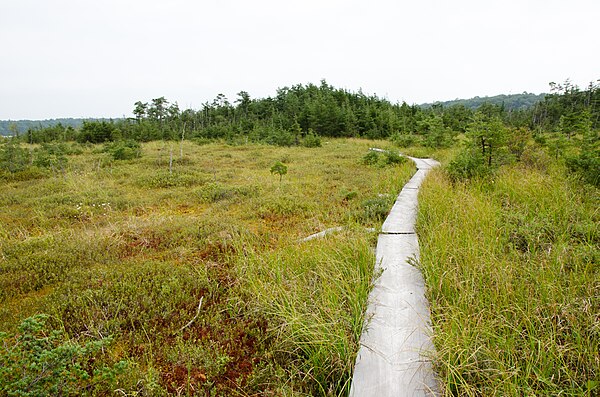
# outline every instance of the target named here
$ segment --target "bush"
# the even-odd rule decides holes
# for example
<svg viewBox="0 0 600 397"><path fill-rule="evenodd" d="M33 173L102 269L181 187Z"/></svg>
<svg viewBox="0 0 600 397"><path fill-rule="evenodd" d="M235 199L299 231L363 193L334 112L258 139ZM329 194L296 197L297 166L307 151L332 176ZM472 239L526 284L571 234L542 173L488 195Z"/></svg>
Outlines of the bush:
<svg viewBox="0 0 600 397"><path fill-rule="evenodd" d="M138 179L138 184L143 187L158 188L187 187L189 187L200 184L205 183L205 180L200 176L193 173L179 172L174 172L170 173L167 171L162 171L155 173L151 176Z"/></svg>
<svg viewBox="0 0 600 397"><path fill-rule="evenodd" d="M80 133L77 137L77 141L81 143L91 142L92 143L102 143L115 140L119 134L119 132L115 125L111 122L101 121L84 121Z"/></svg>
<svg viewBox="0 0 600 397"><path fill-rule="evenodd" d="M341 198L341 199L343 202L347 202L352 200L358 197L358 192L351 190L343 189L340 194Z"/></svg>
<svg viewBox="0 0 600 397"><path fill-rule="evenodd" d="M529 168L534 169L541 171L546 171L550 165L551 159L547 152L543 148L536 144L530 144L526 145L520 157L520 162L524 165Z"/></svg>
<svg viewBox="0 0 600 397"><path fill-rule="evenodd" d="M0 340L4 346L0 351L0 391L9 396L45 396L49 395L80 396L84 390L109 393L115 388L118 376L124 373L127 367L127 361L121 361L110 367L106 365L99 366L95 365L93 355L101 350L111 342L110 337L82 344L66 339L61 331L46 328L47 315L39 314L22 321L18 335L11 337L4 333L0 333Z"/></svg>
<svg viewBox="0 0 600 397"><path fill-rule="evenodd" d="M364 155L362 159L362 163L366 165L374 165L378 163L379 161L379 153L375 151L369 151L368 153Z"/></svg>
<svg viewBox="0 0 600 397"><path fill-rule="evenodd" d="M8 139L5 143L0 146L0 170L4 170L10 173L15 173L23 170L28 167L29 158L29 154L27 150L23 148L12 139Z"/></svg>
<svg viewBox="0 0 600 397"><path fill-rule="evenodd" d="M293 146L296 142L294 135L290 131L284 130L278 130L272 129L269 134L265 140L269 144L279 146L288 146L286 147Z"/></svg>
<svg viewBox="0 0 600 397"><path fill-rule="evenodd" d="M321 147L322 145L320 136L317 135L313 133L310 133L306 135L302 141L302 146L310 148L315 147Z"/></svg>
<svg viewBox="0 0 600 397"><path fill-rule="evenodd" d="M409 147L415 145L418 141L417 137L413 134L407 134L395 133L390 137L390 141L396 145L404 148Z"/></svg>
<svg viewBox="0 0 600 397"><path fill-rule="evenodd" d="M32 166L24 169L24 170L12 173L4 170L0 170L0 180L11 181L25 181L46 178L48 174L47 170L41 169L37 167Z"/></svg>
<svg viewBox="0 0 600 397"><path fill-rule="evenodd" d="M287 174L288 169L287 168L282 162L278 161L271 167L270 171L272 175L273 174L278 174L280 177L280 183L283 175Z"/></svg>
<svg viewBox="0 0 600 397"><path fill-rule="evenodd" d="M43 168L50 168L54 169L57 168L64 169L68 161L67 160L66 155L72 153L69 147L63 143L54 144L46 143L42 143L41 147L35 150L33 164L38 167Z"/></svg>
<svg viewBox="0 0 600 397"><path fill-rule="evenodd" d="M362 201L362 213L359 217L364 221L367 222L371 221L376 222L382 222L387 216L391 208L392 203L389 196L382 196Z"/></svg>
<svg viewBox="0 0 600 397"><path fill-rule="evenodd" d="M580 151L578 155L566 157L566 162L570 170L579 174L590 184L600 187L600 136L594 131L589 130L584 136Z"/></svg>
<svg viewBox="0 0 600 397"><path fill-rule="evenodd" d="M454 182L466 180L487 175L492 171L484 163L484 159L478 151L470 150L462 150L454 160L452 160L446 168L447 173Z"/></svg>
<svg viewBox="0 0 600 397"><path fill-rule="evenodd" d="M141 157L141 147L140 143L132 140L126 140L124 141L120 141L109 144L106 145L103 151L108 153L112 156L114 160L129 160Z"/></svg>
<svg viewBox="0 0 600 397"><path fill-rule="evenodd" d="M227 186L216 183L209 183L203 186L199 194L201 199L206 202L213 203L224 200L230 199L241 196L249 196L253 195L257 190L253 188L247 188L235 187Z"/></svg>
<svg viewBox="0 0 600 397"><path fill-rule="evenodd" d="M397 165L405 163L407 159L399 154L393 151L386 151L384 155L384 164L387 165Z"/></svg>
<svg viewBox="0 0 600 397"><path fill-rule="evenodd" d="M370 150L362 159L362 163L366 165L378 165L379 167L383 167L391 165L397 165L402 164L408 160L394 151L387 151L383 152L383 156L381 156L381 153L373 150Z"/></svg>

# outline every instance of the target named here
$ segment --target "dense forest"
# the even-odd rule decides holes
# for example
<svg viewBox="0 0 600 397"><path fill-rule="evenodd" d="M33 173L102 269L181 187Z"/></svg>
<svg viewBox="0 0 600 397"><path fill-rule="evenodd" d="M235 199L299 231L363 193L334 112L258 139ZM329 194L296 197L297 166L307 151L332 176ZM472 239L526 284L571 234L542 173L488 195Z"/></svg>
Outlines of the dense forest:
<svg viewBox="0 0 600 397"><path fill-rule="evenodd" d="M145 102L139 101L134 104L133 117L116 120L83 121L82 127L77 128L61 123L48 127L35 127L17 135L16 139L31 144L65 141L100 143L117 141L144 142L155 140L180 140L191 139L199 142L217 139L233 144L257 142L282 146L304 145L311 146L320 145L320 137L358 137L374 139L390 139L400 146L420 145L433 148L449 147L466 137L475 148L465 161L470 162L475 154L482 157L476 161L489 167L510 157L517 158L530 137L546 146L554 155L564 157L573 169L592 174L589 178L596 184L598 180L598 130L600 126L600 85L591 82L584 90L568 81L561 84L550 83L550 93L531 106L513 107L485 101L474 109L462 104L444 105L440 103L427 107L396 103L371 95L334 88L323 79L319 85L311 84L280 88L274 97L254 99L245 91L239 92L233 102L220 93L213 101L204 103L201 109L180 109L177 103L161 97ZM467 176L477 167L470 163Z"/></svg>

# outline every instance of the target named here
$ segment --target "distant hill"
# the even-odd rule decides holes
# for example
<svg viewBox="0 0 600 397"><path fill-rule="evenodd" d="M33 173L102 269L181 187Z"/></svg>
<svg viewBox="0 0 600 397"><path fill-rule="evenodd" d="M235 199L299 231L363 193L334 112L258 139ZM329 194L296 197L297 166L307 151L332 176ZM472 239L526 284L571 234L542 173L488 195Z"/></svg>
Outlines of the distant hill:
<svg viewBox="0 0 600 397"><path fill-rule="evenodd" d="M74 128L80 127L83 123L83 121L92 120L107 120L109 119L95 118L61 118L57 119L35 120L0 120L0 135L9 136L14 134L10 126L14 124L16 127L19 133L23 133L31 128L35 129L48 127L56 125L60 123L65 126L70 126Z"/></svg>
<svg viewBox="0 0 600 397"><path fill-rule="evenodd" d="M521 94L499 95L488 97L481 97L477 96L469 99L457 99L449 101L431 103L419 105L424 108L426 108L440 104L445 107L449 107L455 105L462 105L470 109L476 109L484 103L488 103L496 105L504 105L507 110L520 110L529 108L539 102L543 101L546 94L534 94L525 92Z"/></svg>

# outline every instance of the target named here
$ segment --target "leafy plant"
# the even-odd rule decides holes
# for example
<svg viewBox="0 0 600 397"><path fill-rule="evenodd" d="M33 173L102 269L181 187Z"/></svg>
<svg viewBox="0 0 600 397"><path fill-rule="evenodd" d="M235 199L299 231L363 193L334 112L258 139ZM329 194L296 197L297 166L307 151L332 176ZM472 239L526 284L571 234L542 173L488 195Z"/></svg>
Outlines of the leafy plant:
<svg viewBox="0 0 600 397"><path fill-rule="evenodd" d="M271 174L278 174L280 177L280 183L282 180L283 175L287 174L288 169L286 165L279 161L277 161L271 168L270 170Z"/></svg>

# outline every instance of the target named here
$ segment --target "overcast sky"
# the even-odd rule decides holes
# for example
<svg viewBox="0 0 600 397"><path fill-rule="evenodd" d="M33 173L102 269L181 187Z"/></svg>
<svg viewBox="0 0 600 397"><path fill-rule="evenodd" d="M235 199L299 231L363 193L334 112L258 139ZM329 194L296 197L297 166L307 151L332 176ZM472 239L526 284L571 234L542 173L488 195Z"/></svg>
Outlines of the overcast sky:
<svg viewBox="0 0 600 397"><path fill-rule="evenodd" d="M600 78L600 1L596 0L371 0L367 1L341 0L103 0L0 0L0 119L37 119L67 117L118 117L131 115L134 103L162 96L184 108L198 109L221 92L233 101L238 91L245 90L254 98L274 96L278 87L318 82L323 79L334 86L386 97L393 102L419 103L477 96L529 92L546 92L550 81L561 82L568 78L581 87Z"/></svg>

